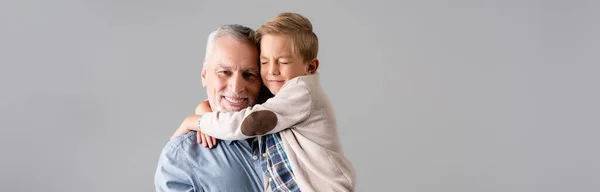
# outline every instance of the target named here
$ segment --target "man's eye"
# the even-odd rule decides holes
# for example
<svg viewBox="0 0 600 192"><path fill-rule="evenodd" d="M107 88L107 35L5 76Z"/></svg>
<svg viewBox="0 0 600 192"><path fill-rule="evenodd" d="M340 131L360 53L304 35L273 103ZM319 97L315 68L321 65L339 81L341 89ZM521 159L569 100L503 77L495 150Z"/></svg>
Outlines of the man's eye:
<svg viewBox="0 0 600 192"><path fill-rule="evenodd" d="M264 65L268 63L269 62L263 61L261 61L260 64Z"/></svg>
<svg viewBox="0 0 600 192"><path fill-rule="evenodd" d="M250 73L244 74L244 77L247 78L254 78L259 77L257 75Z"/></svg>
<svg viewBox="0 0 600 192"><path fill-rule="evenodd" d="M218 71L217 73L221 75L228 75L231 73L228 71Z"/></svg>

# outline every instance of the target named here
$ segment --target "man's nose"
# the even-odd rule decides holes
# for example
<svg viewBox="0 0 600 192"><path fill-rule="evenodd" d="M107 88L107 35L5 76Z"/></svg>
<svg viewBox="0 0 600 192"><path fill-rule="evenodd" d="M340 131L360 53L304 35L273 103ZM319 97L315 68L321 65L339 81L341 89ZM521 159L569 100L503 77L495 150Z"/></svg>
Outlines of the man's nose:
<svg viewBox="0 0 600 192"><path fill-rule="evenodd" d="M236 94L243 92L246 86L246 83L242 75L233 75L229 80L229 85L230 91L231 91Z"/></svg>

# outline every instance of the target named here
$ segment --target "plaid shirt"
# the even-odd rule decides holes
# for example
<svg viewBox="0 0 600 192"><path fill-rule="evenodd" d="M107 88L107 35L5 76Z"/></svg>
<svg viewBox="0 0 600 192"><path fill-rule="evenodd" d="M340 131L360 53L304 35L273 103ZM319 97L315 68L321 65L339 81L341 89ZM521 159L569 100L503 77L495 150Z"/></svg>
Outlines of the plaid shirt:
<svg viewBox="0 0 600 192"><path fill-rule="evenodd" d="M296 182L288 159L286 154L283 149L279 135L280 134L274 133L275 134L270 134L259 137L253 141L254 144L258 144L261 161L261 166L266 180L272 191L291 191L295 192L300 190Z"/></svg>

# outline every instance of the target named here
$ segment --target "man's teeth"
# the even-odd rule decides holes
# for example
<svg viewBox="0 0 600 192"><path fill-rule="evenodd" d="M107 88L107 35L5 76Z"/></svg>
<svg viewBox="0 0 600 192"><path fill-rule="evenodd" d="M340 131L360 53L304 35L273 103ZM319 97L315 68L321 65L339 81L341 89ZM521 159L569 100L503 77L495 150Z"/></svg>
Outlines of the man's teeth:
<svg viewBox="0 0 600 192"><path fill-rule="evenodd" d="M232 103L234 103L238 104L243 102L244 100L245 102L245 98L235 99L227 97L223 97L226 98L224 99Z"/></svg>

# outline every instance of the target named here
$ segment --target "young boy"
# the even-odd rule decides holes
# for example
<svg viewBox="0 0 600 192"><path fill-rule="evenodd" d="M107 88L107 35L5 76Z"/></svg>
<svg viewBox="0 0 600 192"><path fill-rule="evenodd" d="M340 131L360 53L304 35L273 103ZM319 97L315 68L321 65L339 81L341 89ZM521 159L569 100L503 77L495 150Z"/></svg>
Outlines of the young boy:
<svg viewBox="0 0 600 192"><path fill-rule="evenodd" d="M337 126L333 108L319 83L319 75L317 71L319 64L317 57L318 47L318 40L312 29L312 23L302 15L294 13L281 13L258 29L255 36L260 43L260 72L264 85L275 95L264 103L255 105L237 112L212 112L187 117L180 127L181 134L194 130L219 139L228 140L238 140L259 137L258 141L265 144L261 159L267 159L263 162L268 191L355 191L355 172L350 162L343 154L337 131ZM227 98L226 102L237 103L244 102L243 99ZM206 142L214 141L210 137Z"/></svg>

